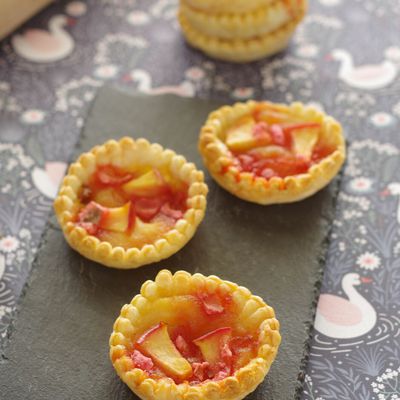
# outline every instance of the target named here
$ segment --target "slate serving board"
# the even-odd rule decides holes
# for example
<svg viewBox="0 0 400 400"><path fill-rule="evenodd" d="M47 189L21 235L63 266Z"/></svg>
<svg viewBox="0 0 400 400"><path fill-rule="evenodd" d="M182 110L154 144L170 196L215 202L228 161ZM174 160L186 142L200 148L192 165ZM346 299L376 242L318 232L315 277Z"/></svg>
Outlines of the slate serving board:
<svg viewBox="0 0 400 400"><path fill-rule="evenodd" d="M159 263L129 271L122 271L106 268L85 259L69 248L52 216L27 287L21 301L19 314L10 333L11 337L0 370L0 391L2 399L97 399L137 399L115 374L108 358L108 339L115 319L122 305L130 301L145 280L154 278L159 269L168 268L172 270L185 269L192 273L214 274L247 287L274 307L281 324L283 341L277 359L265 381L247 399L286 400L296 398L301 385L297 377L303 373L310 327L313 319L317 289L329 231L333 219L337 182L307 200L289 205L261 206L245 202L225 192L206 175L210 190L206 217L192 240L176 255ZM129 135L133 137L145 137L175 150L203 168L197 149L198 132L208 113L219 106L219 102L180 98L170 95L154 97L139 96L135 97L110 88L102 88L99 93L89 114L76 155L108 139Z"/></svg>

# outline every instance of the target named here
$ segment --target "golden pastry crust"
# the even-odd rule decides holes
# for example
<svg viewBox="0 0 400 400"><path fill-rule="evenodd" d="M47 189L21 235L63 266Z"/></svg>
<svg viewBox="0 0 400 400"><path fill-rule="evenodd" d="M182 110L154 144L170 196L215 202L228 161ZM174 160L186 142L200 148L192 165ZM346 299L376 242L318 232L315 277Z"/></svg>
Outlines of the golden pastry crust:
<svg viewBox="0 0 400 400"><path fill-rule="evenodd" d="M249 12L243 13L223 13L211 14L188 6L183 2L181 2L181 12L186 19L187 23L196 31L208 36L223 39L249 39L259 36L263 36L290 22L291 18L296 18L298 13L305 9L305 0L295 1L287 1L277 0L267 7L261 7Z"/></svg>
<svg viewBox="0 0 400 400"><path fill-rule="evenodd" d="M145 400L240 400L255 389L263 380L276 356L281 339L279 332L279 322L275 319L274 310L266 304L260 297L252 295L250 291L231 282L222 280L215 276L206 277L200 274L191 275L184 271L178 271L173 276L169 270L161 270L154 281L147 281L142 285L141 294L134 297L130 304L123 306L120 315L115 322L113 332L110 338L110 357L116 371L120 377L136 395ZM238 322L244 331L254 329L258 332L258 340L257 355L246 364L228 377L218 381L206 381L196 385L191 385L186 382L177 384L170 378L151 379L143 369L135 368L132 360L129 354L136 339L150 324L170 317L174 312L173 307L163 306L170 298L193 294L205 287L212 292L219 288L231 295L238 308ZM156 307L152 306L157 303Z"/></svg>
<svg viewBox="0 0 400 400"><path fill-rule="evenodd" d="M159 144L151 144L145 139L134 140L128 137L124 137L120 141L110 140L102 145L95 147L88 152L81 155L76 162L71 165L62 183L57 197L54 202L54 207L57 218L62 228L64 236L71 247L87 258L109 267L130 269L161 260L170 256L179 250L191 239L204 216L206 207L206 196L208 189L204 181L203 172L197 170L194 164L187 162L185 158L168 149L164 150ZM77 225L74 220L79 209L80 194L83 184L87 183L98 166L110 164L122 169L134 166L150 165L154 167L166 167L172 175L188 185L187 209L182 218L159 239L140 248L133 247L126 249L119 246L112 246L108 241L101 241L95 236L91 235L83 228Z"/></svg>
<svg viewBox="0 0 400 400"><path fill-rule="evenodd" d="M245 103L238 103L232 106L225 106L210 114L200 133L199 144L199 149L205 165L212 176L221 186L231 193L242 199L264 205L299 201L312 195L327 185L337 174L345 160L345 142L340 124L331 117L311 107L307 107L300 103L294 103L289 106L282 104L275 104L267 102L258 103L252 100ZM306 173L282 177L273 177L268 180L259 176L255 176L251 173L241 171L233 164L234 158L224 141L226 132L238 119L252 114L260 104L274 107L302 122L315 122L321 125L320 135L318 140L334 149L332 153L310 167Z"/></svg>
<svg viewBox="0 0 400 400"><path fill-rule="evenodd" d="M236 12L238 13L251 11L261 7L266 7L270 5L274 0L184 0L182 1L194 8L208 12L213 13L223 13Z"/></svg>
<svg viewBox="0 0 400 400"><path fill-rule="evenodd" d="M296 17L289 22L275 30L264 35L248 39L234 39L230 40L209 36L193 28L182 11L180 11L178 16L182 31L188 43L212 57L222 60L241 63L254 61L274 54L284 49L287 45L297 26L304 16L306 9L300 9Z"/></svg>

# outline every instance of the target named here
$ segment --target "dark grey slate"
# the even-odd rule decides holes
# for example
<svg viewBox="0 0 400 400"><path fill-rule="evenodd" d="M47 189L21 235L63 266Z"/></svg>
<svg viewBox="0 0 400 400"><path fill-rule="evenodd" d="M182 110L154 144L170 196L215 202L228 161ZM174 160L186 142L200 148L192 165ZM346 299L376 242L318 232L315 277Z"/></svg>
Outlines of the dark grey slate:
<svg viewBox="0 0 400 400"><path fill-rule="evenodd" d="M45 234L30 280L21 300L19 315L10 332L11 338L0 366L0 398L9 400L102 399L136 399L115 374L108 358L108 339L115 319L122 305L130 301L145 280L154 278L159 269L168 268L173 271L184 269L192 273L214 274L248 287L253 293L261 296L274 308L281 323L283 340L278 357L265 381L248 399L288 400L295 397L300 384L298 377L303 375L310 329L314 313L316 296L330 227L333 219L337 182L312 197L299 203L265 207L245 202L229 194L216 185L207 174L207 182L210 188L206 217L195 236L185 248L167 260L135 270L123 271L109 269L85 259L68 247L53 217ZM177 151L203 168L197 149L197 138L200 127L209 112L218 106L219 102L180 98L169 95L154 97L134 97L109 88L103 88L98 95L87 120L76 154L108 139L129 135L133 137L145 137Z"/></svg>

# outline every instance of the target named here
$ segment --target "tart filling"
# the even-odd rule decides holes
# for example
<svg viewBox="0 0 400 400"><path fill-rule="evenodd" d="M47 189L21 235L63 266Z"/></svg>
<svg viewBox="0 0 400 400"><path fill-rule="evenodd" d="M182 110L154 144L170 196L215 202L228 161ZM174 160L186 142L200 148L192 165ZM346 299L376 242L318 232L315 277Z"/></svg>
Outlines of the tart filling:
<svg viewBox="0 0 400 400"><path fill-rule="evenodd" d="M207 187L204 183L203 173L199 171L190 163L170 150L164 150L157 144L151 144L143 139L133 140L129 138L122 138L119 142L110 141L81 155L76 163L72 164L64 180L54 204L56 214L68 243L84 256L108 266L120 268L133 268L168 257L183 247L193 235L205 212Z"/></svg>
<svg viewBox="0 0 400 400"><path fill-rule="evenodd" d="M275 357L280 342L279 323L274 317L274 311L258 297L252 296L248 290L214 276L206 277L200 274L191 275L181 270L173 275L168 271L163 270L157 276L154 282L149 280L142 286L141 295L135 297L130 304L123 307L121 313L114 326L114 331L110 339L112 361L119 375L130 388L142 398L188 399L195 393L202 398L207 399L217 387L221 399L241 399L255 388L263 379ZM150 385L153 393L159 392L159 396L145 396ZM164 387L168 382L168 392L164 393Z"/></svg>
<svg viewBox="0 0 400 400"><path fill-rule="evenodd" d="M184 182L175 179L172 185L167 182L172 182L170 174L166 171L150 167L130 171L122 170L112 165L99 166L89 179L88 183L82 186L80 197L81 206L76 217L76 225L85 229L89 234L109 243L113 246L120 246L126 249L133 247L140 247L158 240L182 218L187 209L188 185Z"/></svg>
<svg viewBox="0 0 400 400"><path fill-rule="evenodd" d="M296 201L308 197L327 184L337 173L344 161L345 155L345 147L340 125L331 118L316 110L296 103L290 106L261 102L251 101L245 104L238 104L232 107L224 107L211 114L200 134L199 147L206 165L212 175L221 185L234 194L247 200L265 204Z"/></svg>

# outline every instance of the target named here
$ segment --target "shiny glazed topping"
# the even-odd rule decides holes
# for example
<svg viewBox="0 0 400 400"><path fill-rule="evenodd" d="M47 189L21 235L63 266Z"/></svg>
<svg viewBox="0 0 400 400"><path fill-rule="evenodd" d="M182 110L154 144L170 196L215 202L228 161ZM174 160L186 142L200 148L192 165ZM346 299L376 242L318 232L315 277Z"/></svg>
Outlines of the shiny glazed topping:
<svg viewBox="0 0 400 400"><path fill-rule="evenodd" d="M98 167L86 186L83 187L80 196L81 205L76 217L76 224L84 228L89 234L97 237L101 240L110 242L113 246L132 247L141 247L156 240L169 230L186 212L187 185L172 178L168 171L162 171L150 167L131 172L124 171L112 165L106 165Z"/></svg>
<svg viewBox="0 0 400 400"><path fill-rule="evenodd" d="M188 382L194 386L210 380L217 381L226 378L245 365L257 355L257 340L254 333L244 334L238 333L234 327L235 315L235 308L231 297L226 295L198 293L194 295L184 296L177 296L174 306L175 312L173 321L156 323L137 338L129 353L135 368L139 368L147 372L149 376L155 379L167 376L177 383Z"/></svg>
<svg viewBox="0 0 400 400"><path fill-rule="evenodd" d="M261 103L251 115L242 117L226 133L225 142L234 158L233 165L241 172L248 172L260 177L267 179L274 177L283 177L306 173L310 167L331 154L335 149L325 145L320 139L321 123L311 121L301 122L291 117L280 108ZM225 168L221 173L226 173L229 168Z"/></svg>

